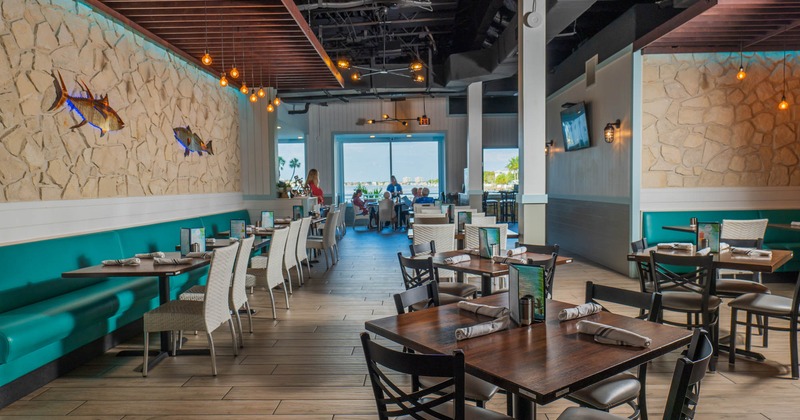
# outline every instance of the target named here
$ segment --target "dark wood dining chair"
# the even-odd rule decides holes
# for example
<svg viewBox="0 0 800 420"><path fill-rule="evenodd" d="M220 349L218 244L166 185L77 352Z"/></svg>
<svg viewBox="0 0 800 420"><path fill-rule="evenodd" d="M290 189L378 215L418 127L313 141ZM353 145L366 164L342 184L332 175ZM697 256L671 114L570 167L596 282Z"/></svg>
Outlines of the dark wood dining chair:
<svg viewBox="0 0 800 420"><path fill-rule="evenodd" d="M700 256L683 256L663 254L651 250L650 259L651 278L653 279L656 291L662 294L662 314L667 311L681 313L686 315L686 323L682 322L660 318L664 324L679 326L687 328L702 328L710 332L714 353L710 366L715 370L718 353L719 329L719 307L722 300L714 294L715 273L712 255Z"/></svg>
<svg viewBox="0 0 800 420"><path fill-rule="evenodd" d="M764 336L768 330L789 331L790 345L791 375L793 380L797 380L800 376L800 371L798 367L798 324L800 316L800 277L798 278L791 298L764 293L750 293L740 296L727 304L731 309L731 329L729 359L729 364L735 364L736 329L739 324L738 317L739 311L744 311L746 315L746 333L745 344L746 350L750 351L752 320L753 315L764 317ZM790 327L769 326L768 318L777 318L788 322Z"/></svg>
<svg viewBox="0 0 800 420"><path fill-rule="evenodd" d="M439 296L436 282L429 281L422 285L394 295L393 297L398 315L408 312L421 310L436 306L439 306ZM466 375L465 382L465 399L475 402L478 407L484 407L486 402L490 400L498 391L499 387L470 375ZM441 380L435 377L420 376L412 386L435 387ZM414 352L410 350L404 347L404 352Z"/></svg>
<svg viewBox="0 0 800 420"><path fill-rule="evenodd" d="M445 281L439 283L439 292L462 297L477 297L478 287L469 283L461 282L451 282ZM415 257L419 255L432 255L436 253L435 241L430 241L429 243L425 243L414 245L409 245L411 256ZM438 269L434 268L438 277Z"/></svg>
<svg viewBox="0 0 800 420"><path fill-rule="evenodd" d="M408 290L419 286L429 281L433 281L439 284L438 274L433 265L432 257L424 258L405 258L402 253L398 252L398 257L405 288ZM440 303L443 305L457 302L465 299L459 296L439 292Z"/></svg>
<svg viewBox="0 0 800 420"><path fill-rule="evenodd" d="M542 254L548 254L552 256L552 264L547 264L545 267L545 281L546 297L552 299L556 267L556 262L560 248L558 244L550 245L542 245L522 244L518 242L514 246L519 247L523 246L526 247L528 252Z"/></svg>
<svg viewBox="0 0 800 420"><path fill-rule="evenodd" d="M646 392L645 388L646 384L647 364L639 365L637 374L625 372L600 381L571 394L566 398L583 406L604 411L626 404L631 406L635 412L628 418L647 420ZM612 303L638 309L644 313L640 318L652 322L658 322L662 303L662 296L658 293L644 293L595 284L590 281L586 283L585 301L599 304Z"/></svg>
<svg viewBox="0 0 800 420"><path fill-rule="evenodd" d="M699 401L701 381L705 376L714 355L714 345L707 332L701 329L695 329L686 355L679 358L674 369L663 417L664 420L689 420L694 418ZM603 411L582 407L570 407L559 416L557 420L617 420L626 418Z"/></svg>
<svg viewBox="0 0 800 420"><path fill-rule="evenodd" d="M396 417L406 419L451 419L462 420L466 419L509 420L513 418L479 407L465 404L465 366L464 355L461 350L454 350L451 355L431 355L400 352L386 348L370 340L369 335L365 332L360 335L370 380L378 409L378 419L385 420ZM442 381L434 386L420 389L412 388L412 392L406 392L403 387L392 382L391 377L396 373L412 375L412 383L421 376L432 377Z"/></svg>

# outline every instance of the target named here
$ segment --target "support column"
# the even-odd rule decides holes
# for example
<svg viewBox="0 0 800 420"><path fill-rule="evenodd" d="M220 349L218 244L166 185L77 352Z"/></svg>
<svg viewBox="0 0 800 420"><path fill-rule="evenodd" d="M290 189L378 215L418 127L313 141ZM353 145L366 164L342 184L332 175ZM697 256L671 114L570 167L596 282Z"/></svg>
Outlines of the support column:
<svg viewBox="0 0 800 420"><path fill-rule="evenodd" d="M539 19L532 27L526 26L526 13L532 12L534 0L523 0L518 3L518 80L519 92L518 96L519 152L519 193L517 199L519 216L520 242L532 244L545 244L545 210L547 201L546 186L546 163L544 150L546 133L546 21L545 1L537 1L536 13ZM527 22L534 22L538 19L528 18Z"/></svg>
<svg viewBox="0 0 800 420"><path fill-rule="evenodd" d="M483 151L482 143L483 121L482 103L483 97L483 82L476 82L468 85L468 127L467 150L467 176L465 180L466 191L469 197L469 203L471 208L482 210L483 183L483 167L482 163Z"/></svg>

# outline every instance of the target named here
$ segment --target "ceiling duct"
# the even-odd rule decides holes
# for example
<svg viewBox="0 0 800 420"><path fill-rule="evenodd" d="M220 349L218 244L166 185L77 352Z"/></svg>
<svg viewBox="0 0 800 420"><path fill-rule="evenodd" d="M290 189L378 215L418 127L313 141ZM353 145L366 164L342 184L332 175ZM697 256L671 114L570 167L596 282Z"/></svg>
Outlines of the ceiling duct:
<svg viewBox="0 0 800 420"><path fill-rule="evenodd" d="M431 11L432 9L432 3L429 1L407 0L384 1L376 0L355 0L342 2L338 2L318 0L316 3L301 4L297 4L297 8L302 11L321 9L350 9L375 4L385 4L392 8L408 8L413 7Z"/></svg>

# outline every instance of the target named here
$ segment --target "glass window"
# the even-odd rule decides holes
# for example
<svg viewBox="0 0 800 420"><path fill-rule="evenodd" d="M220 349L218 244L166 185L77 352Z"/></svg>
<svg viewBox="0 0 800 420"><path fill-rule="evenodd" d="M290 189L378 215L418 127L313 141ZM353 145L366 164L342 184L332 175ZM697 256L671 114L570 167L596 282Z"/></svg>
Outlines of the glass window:
<svg viewBox="0 0 800 420"><path fill-rule="evenodd" d="M390 142L354 142L342 144L342 152L343 165L344 197L349 200L356 188L361 188L367 198L372 198L382 191L390 176Z"/></svg>
<svg viewBox="0 0 800 420"><path fill-rule="evenodd" d="M512 190L518 182L519 166L519 153L517 148L504 148L500 149L483 149L483 187L484 191Z"/></svg>
<svg viewBox="0 0 800 420"><path fill-rule="evenodd" d="M439 143L435 141L415 141L413 142L392 142L392 170L398 181L402 186L404 194L410 195L413 187L421 188L425 187L430 190L429 196L439 199Z"/></svg>
<svg viewBox="0 0 800 420"><path fill-rule="evenodd" d="M304 179L306 175L307 168L305 168L305 143L302 141L286 141L280 140L278 146L279 180L286 180L292 179L297 175Z"/></svg>

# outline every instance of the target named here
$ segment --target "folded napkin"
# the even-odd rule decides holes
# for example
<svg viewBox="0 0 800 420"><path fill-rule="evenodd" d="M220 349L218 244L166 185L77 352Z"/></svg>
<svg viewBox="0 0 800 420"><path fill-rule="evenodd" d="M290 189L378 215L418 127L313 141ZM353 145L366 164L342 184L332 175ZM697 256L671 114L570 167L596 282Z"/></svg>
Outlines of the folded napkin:
<svg viewBox="0 0 800 420"><path fill-rule="evenodd" d="M135 258L147 259L156 258L163 258L167 255L166 254L162 252L153 252L149 253L141 253L135 254Z"/></svg>
<svg viewBox="0 0 800 420"><path fill-rule="evenodd" d="M509 309L505 307L491 306L489 305L477 304L466 301L459 301L457 305L459 309L475 313L479 315L489 316L495 318L503 316L508 315Z"/></svg>
<svg viewBox="0 0 800 420"><path fill-rule="evenodd" d="M644 348L649 347L651 343L651 339L643 336L631 331L595 322L582 320L576 324L577 328L580 333L589 334L594 335L595 342L606 344L610 344Z"/></svg>
<svg viewBox="0 0 800 420"><path fill-rule="evenodd" d="M206 243L208 243L212 244L216 242L216 239L214 238L206 238Z"/></svg>
<svg viewBox="0 0 800 420"><path fill-rule="evenodd" d="M213 254L213 251L208 251L206 252L190 252L186 254L187 259L188 258L197 258L208 259L212 258Z"/></svg>
<svg viewBox="0 0 800 420"><path fill-rule="evenodd" d="M504 264L527 264L529 260L522 258L517 258L501 256L493 256L492 259L493 262Z"/></svg>
<svg viewBox="0 0 800 420"><path fill-rule="evenodd" d="M478 324L471 327L458 328L455 332L456 340L463 340L490 334L507 328L510 322L508 316L504 316L494 320Z"/></svg>
<svg viewBox="0 0 800 420"><path fill-rule="evenodd" d="M138 266L141 262L140 258L129 258L125 259L102 260L102 265L107 266Z"/></svg>
<svg viewBox="0 0 800 420"><path fill-rule="evenodd" d="M563 321L575 319L587 316L598 313L604 308L600 305L592 302L590 302L571 308L563 309L559 312L558 317L559 321Z"/></svg>
<svg viewBox="0 0 800 420"><path fill-rule="evenodd" d="M673 242L671 243L660 243L657 245L657 249L665 249L686 250L692 250L692 249L694 245L690 243L683 243Z"/></svg>
<svg viewBox="0 0 800 420"><path fill-rule="evenodd" d="M507 250L506 253L507 256L511 257L511 256L523 254L527 252L527 248L523 246Z"/></svg>
<svg viewBox="0 0 800 420"><path fill-rule="evenodd" d="M730 245L728 243L722 242L720 244L720 251L722 251L730 249Z"/></svg>
<svg viewBox="0 0 800 420"><path fill-rule="evenodd" d="M255 229L255 232L266 232L264 233L274 232L275 230L275 228L264 228L260 227Z"/></svg>
<svg viewBox="0 0 800 420"><path fill-rule="evenodd" d="M154 265L183 265L192 263L192 258L154 258Z"/></svg>
<svg viewBox="0 0 800 420"><path fill-rule="evenodd" d="M461 250L461 251L471 255L475 255L478 256L480 255L480 251L478 249L474 249L468 248Z"/></svg>
<svg viewBox="0 0 800 420"><path fill-rule="evenodd" d="M445 258L444 261L445 264L451 265L463 262L471 261L471 257L468 255L456 255L454 256Z"/></svg>
<svg viewBox="0 0 800 420"><path fill-rule="evenodd" d="M792 221L790 224L791 227L800 227L800 222L796 221Z"/></svg>
<svg viewBox="0 0 800 420"><path fill-rule="evenodd" d="M705 256L709 254L712 248L708 247L697 251L696 254L696 255L701 256Z"/></svg>
<svg viewBox="0 0 800 420"><path fill-rule="evenodd" d="M230 237L229 240L233 242L236 242L240 239L236 237Z"/></svg>
<svg viewBox="0 0 800 420"><path fill-rule="evenodd" d="M752 248L735 247L731 247L731 252L733 257L748 258L771 258L773 253L769 250L764 250Z"/></svg>

